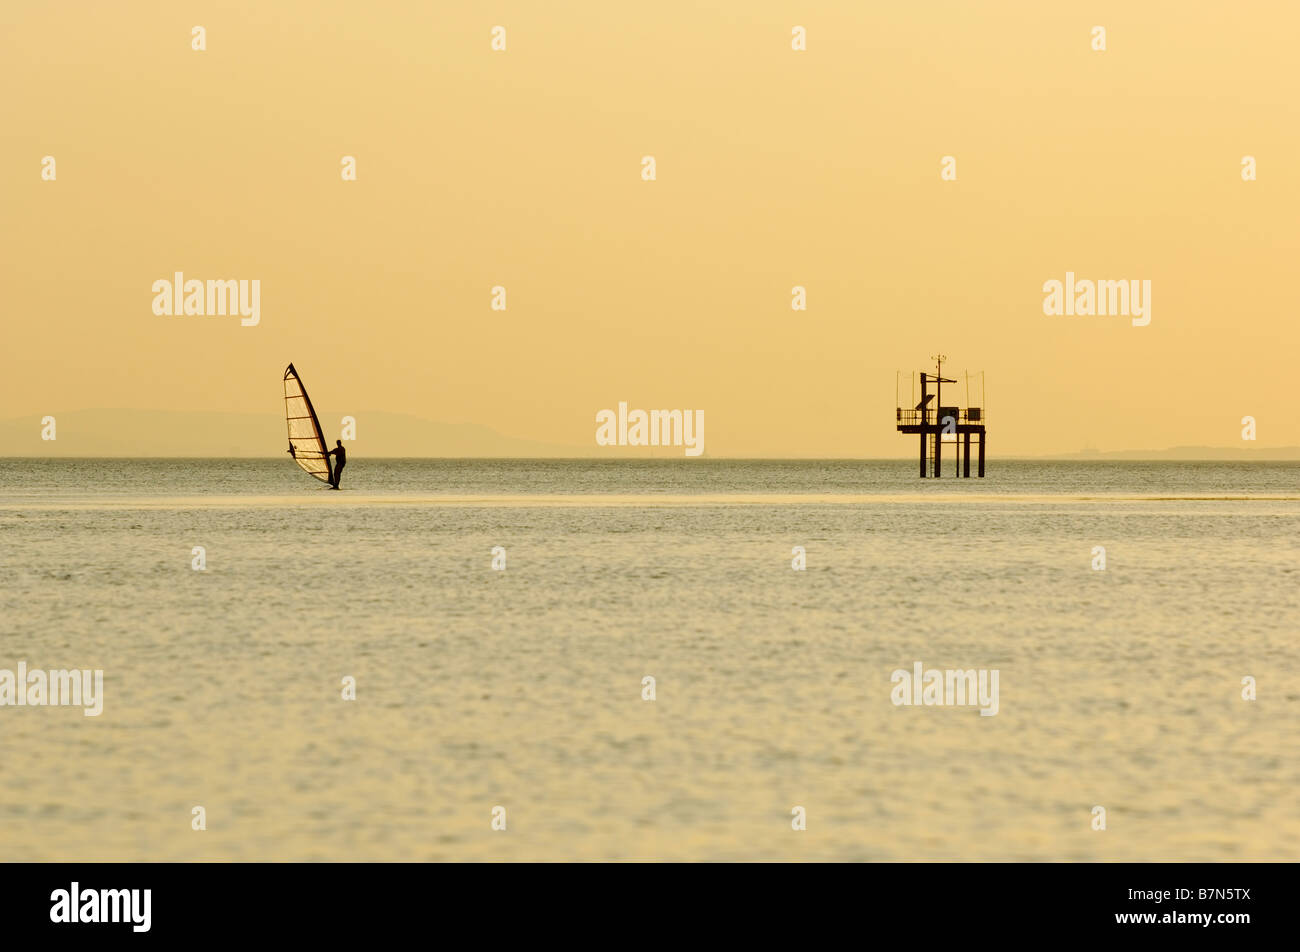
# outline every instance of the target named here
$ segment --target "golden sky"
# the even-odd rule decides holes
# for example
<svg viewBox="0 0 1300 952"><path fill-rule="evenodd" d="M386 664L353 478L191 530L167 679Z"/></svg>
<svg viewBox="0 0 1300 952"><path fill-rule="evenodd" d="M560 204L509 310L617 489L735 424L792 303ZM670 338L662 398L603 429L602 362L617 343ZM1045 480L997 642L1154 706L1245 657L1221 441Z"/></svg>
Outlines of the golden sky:
<svg viewBox="0 0 1300 952"><path fill-rule="evenodd" d="M0 419L106 407L280 414L280 373L293 360L319 405L482 424L514 437L573 445L595 454L595 412L617 406L704 409L709 456L911 456L915 443L893 431L894 371L921 369L941 349L953 371L986 370L991 455L1240 444L1241 417L1257 418L1260 447L1300 443L1291 397L1300 339L1296 270L1300 159L1297 3L1069 2L573 2L61 2L9 0L0 5L0 274L4 295ZM1134 328L1126 317L1045 317L1042 284L1070 270L1080 278L1152 281L1152 323ZM261 323L244 328L237 317L155 316L151 284L180 270L193 279L260 279ZM341 156L356 156L357 182L340 179ZM507 287L507 311L490 310L492 286ZM792 286L807 287L808 311L791 310ZM1242 156L1256 156L1258 181L1241 180ZM957 181L940 180L942 156L956 157ZM657 181L641 180L641 156L656 157ZM807 51L790 50L794 25L807 28ZM490 49L493 26L506 27L507 50ZM192 26L206 28L206 51L191 50ZM56 158L57 180L41 181L44 155ZM1095 25L1106 27L1106 51L1091 49Z"/></svg>

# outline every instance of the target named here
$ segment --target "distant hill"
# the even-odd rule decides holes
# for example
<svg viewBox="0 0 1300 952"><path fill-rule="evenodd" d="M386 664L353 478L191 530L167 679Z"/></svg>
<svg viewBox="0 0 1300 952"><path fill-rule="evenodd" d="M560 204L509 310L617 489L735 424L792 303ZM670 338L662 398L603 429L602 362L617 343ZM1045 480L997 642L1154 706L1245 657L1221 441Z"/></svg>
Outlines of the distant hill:
<svg viewBox="0 0 1300 952"><path fill-rule="evenodd" d="M0 421L0 456L97 456L254 457L282 455L288 446L284 419L272 413L252 414L119 409L54 412L57 439L42 441L39 415ZM357 439L346 446L365 456L478 457L572 457L591 452L591 447L566 446L513 438L481 425L443 423L401 414L377 411L355 413ZM330 446L339 436L340 413L322 411L319 415Z"/></svg>
<svg viewBox="0 0 1300 952"><path fill-rule="evenodd" d="M278 457L287 447L284 419L273 413L240 413L123 409L56 411L56 441L42 441L40 415L0 420L0 456L121 457ZM383 411L356 412L357 438L347 448L367 457L531 458L584 457L623 458L661 456L681 458L680 448L598 447L593 442L585 445L547 443L506 436L482 424L454 424ZM992 459L1053 459L1087 461L1162 460L1245 460L1300 461L1300 446L1264 448L1245 442L1239 447L1184 446L1161 450L1085 451L1038 456L1008 455ZM340 436L339 423L343 413L322 410L320 417L329 444ZM914 459L910 451L906 456L879 454L869 458Z"/></svg>
<svg viewBox="0 0 1300 952"><path fill-rule="evenodd" d="M1252 443L1244 441L1240 447L1181 446L1160 450L1086 451L1070 454L1055 454L1051 459L1112 461L1131 460L1238 461L1260 460L1279 461L1300 461L1300 446L1272 447L1257 447Z"/></svg>

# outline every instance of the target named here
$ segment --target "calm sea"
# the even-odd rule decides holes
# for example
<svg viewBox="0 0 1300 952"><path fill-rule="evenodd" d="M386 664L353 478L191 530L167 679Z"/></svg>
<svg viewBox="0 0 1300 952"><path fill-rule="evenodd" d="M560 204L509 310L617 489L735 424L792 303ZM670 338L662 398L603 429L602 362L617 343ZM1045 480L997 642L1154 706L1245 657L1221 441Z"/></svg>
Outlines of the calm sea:
<svg viewBox="0 0 1300 952"><path fill-rule="evenodd" d="M0 460L0 669L103 669L103 714L88 718L76 707L0 707L0 860L485 860L490 859L1227 860L1300 858L1300 464L995 462L985 480L917 480L912 461L488 461L353 459L336 494L286 460ZM999 709L891 703L891 672L924 668L998 671ZM792 570L795 546L806 551L806 571ZM505 808L506 830L492 829L494 807ZM344 678L355 678L356 700L342 700ZM1255 678L1256 700L1243 700L1243 678ZM806 813L806 830L791 829L796 806ZM1094 807L1105 808L1106 830L1094 830ZM492 569L494 546L504 550L505 571ZM207 830L191 829L201 805Z"/></svg>

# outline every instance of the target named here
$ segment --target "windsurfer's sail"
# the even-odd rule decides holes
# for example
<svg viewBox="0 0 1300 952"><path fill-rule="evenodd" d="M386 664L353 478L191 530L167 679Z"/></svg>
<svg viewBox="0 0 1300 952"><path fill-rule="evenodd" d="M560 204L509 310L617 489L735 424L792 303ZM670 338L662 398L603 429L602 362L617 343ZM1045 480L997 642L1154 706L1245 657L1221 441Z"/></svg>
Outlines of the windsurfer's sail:
<svg viewBox="0 0 1300 952"><path fill-rule="evenodd" d="M290 364L284 373L284 395L290 453L301 468L311 475L327 483L331 483L331 469L326 444L315 411L294 366Z"/></svg>

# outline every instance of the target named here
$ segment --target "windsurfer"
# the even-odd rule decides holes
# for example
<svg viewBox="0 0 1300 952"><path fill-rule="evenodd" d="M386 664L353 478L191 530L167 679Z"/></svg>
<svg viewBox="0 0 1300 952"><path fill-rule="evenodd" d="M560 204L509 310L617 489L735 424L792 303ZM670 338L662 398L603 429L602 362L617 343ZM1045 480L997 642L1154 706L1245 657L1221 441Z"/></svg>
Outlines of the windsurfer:
<svg viewBox="0 0 1300 952"><path fill-rule="evenodd" d="M333 469L333 480L332 485L335 490L338 490L342 471L346 463L346 453L342 445L341 440L336 440L336 449L328 451L328 455L337 457Z"/></svg>

